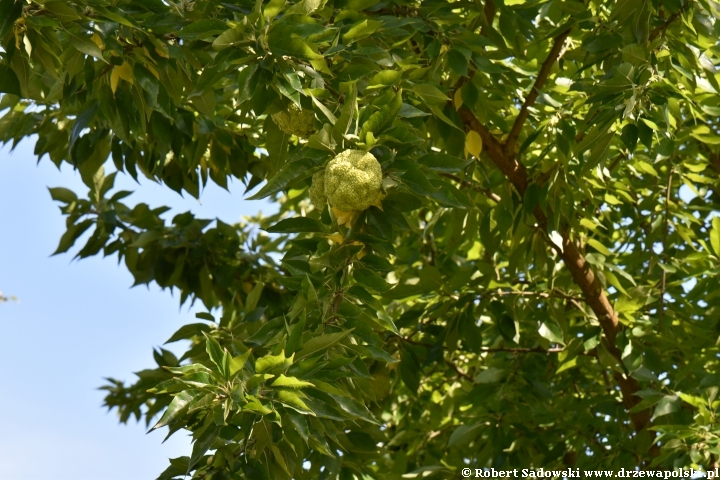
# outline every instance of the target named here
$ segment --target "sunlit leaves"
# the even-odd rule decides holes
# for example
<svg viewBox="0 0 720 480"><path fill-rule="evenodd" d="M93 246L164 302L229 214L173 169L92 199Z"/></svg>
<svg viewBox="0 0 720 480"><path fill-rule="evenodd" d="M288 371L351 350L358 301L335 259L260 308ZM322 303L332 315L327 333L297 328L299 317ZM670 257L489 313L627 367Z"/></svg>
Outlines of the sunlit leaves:
<svg viewBox="0 0 720 480"><path fill-rule="evenodd" d="M718 431L707 386L716 384L715 329L720 228L718 197L716 34L706 2L506 2L392 4L373 0L272 2L117 2L112 5L0 1L0 142L14 143L35 135L37 155L77 168L90 191L86 197L58 187L49 191L68 221L57 254L78 246L78 256L116 255L138 284L154 283L204 307L199 322L180 327L167 341L186 350L179 359L165 350L155 352L157 367L138 372L133 383L108 380L106 405L119 411L121 422L133 417L194 434L192 456L174 460L162 478L243 475L249 478L387 478L439 474L462 465L615 468L639 463L685 464L709 453ZM134 202L127 191L114 192L112 167L137 179L142 175L178 192L200 198L208 182L257 193L244 200L269 199L276 210L229 225ZM367 211L342 212L307 201L311 178L346 148L371 151L382 167L382 193ZM291 103L309 113L314 133L307 138L283 132L272 117ZM662 432L660 457L648 459L650 432L632 433L632 414L645 411L653 420L653 431ZM613 344L598 325L608 320L594 311L599 301L620 319ZM639 385L630 398L616 388L618 378ZM581 288L581 276L597 278L596 288ZM516 175L528 180L514 187L507 179ZM558 59L544 65L555 46ZM235 193L227 202L245 201Z"/></svg>

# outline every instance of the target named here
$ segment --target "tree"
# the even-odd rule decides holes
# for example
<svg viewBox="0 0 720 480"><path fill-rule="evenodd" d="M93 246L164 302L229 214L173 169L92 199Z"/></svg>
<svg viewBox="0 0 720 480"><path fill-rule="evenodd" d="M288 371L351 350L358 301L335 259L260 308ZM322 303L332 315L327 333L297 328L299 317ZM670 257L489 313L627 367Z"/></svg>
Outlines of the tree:
<svg viewBox="0 0 720 480"><path fill-rule="evenodd" d="M193 452L175 460L159 478L300 478L456 478L461 468L625 468L712 467L718 463L718 334L720 223L718 216L720 77L717 72L720 4L712 0L513 0L457 1L351 0L189 1L129 0L76 2L0 0L0 110L0 141L7 144L37 134L36 155L77 167L90 192L82 196L63 188L49 189L68 221L56 253L68 252L86 231L90 232L76 256L118 255L139 284L156 283L206 307L198 323L182 326L167 342L189 340L189 349L179 359L163 348L153 351L157 367L138 372L134 384L108 378L106 403L126 423L131 417L194 436ZM269 197L279 204L278 214L233 225L182 214L166 220L163 207L123 204L129 192L112 189L117 173L150 178L178 192L198 197L209 181L226 188L229 177L242 181L253 199ZM346 211L319 184L330 161L345 150L368 152L382 165L382 189L367 209Z"/></svg>
<svg viewBox="0 0 720 480"><path fill-rule="evenodd" d="M8 296L4 295L2 291L0 291L0 303L4 303L12 300L16 300L17 299L13 296Z"/></svg>

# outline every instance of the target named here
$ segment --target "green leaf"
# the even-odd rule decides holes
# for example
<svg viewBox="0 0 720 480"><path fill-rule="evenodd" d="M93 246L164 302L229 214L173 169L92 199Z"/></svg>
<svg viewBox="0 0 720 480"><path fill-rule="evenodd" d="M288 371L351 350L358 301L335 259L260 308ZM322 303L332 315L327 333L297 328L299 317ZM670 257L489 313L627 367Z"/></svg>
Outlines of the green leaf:
<svg viewBox="0 0 720 480"><path fill-rule="evenodd" d="M628 124L623 127L621 135L621 139L623 143L628 149L630 153L634 152L638 139L638 127L634 124Z"/></svg>
<svg viewBox="0 0 720 480"><path fill-rule="evenodd" d="M79 137L81 132L86 128L88 128L91 122L94 118L99 110L98 102L93 100L83 112L76 118L70 133L69 150L71 152L73 146Z"/></svg>
<svg viewBox="0 0 720 480"><path fill-rule="evenodd" d="M431 114L418 109L413 106L404 102L398 114L399 117L408 118L415 118L419 117L430 116Z"/></svg>
<svg viewBox="0 0 720 480"><path fill-rule="evenodd" d="M582 169L583 174L591 170L607 157L609 153L611 144L616 132L609 131L599 136L586 157Z"/></svg>
<svg viewBox="0 0 720 480"><path fill-rule="evenodd" d="M653 130L644 122L640 122L637 124L638 128L638 137L642 143L644 145L648 148L652 148L653 136Z"/></svg>
<svg viewBox="0 0 720 480"><path fill-rule="evenodd" d="M523 210L526 215L531 215L536 206L539 206L542 194L542 189L535 183L533 183L528 186L523 196Z"/></svg>
<svg viewBox="0 0 720 480"><path fill-rule="evenodd" d="M467 76L468 72L468 58L459 51L455 49L453 49L448 52L447 57L447 61L451 71L461 76Z"/></svg>
<svg viewBox="0 0 720 480"><path fill-rule="evenodd" d="M354 25L343 35L342 39L343 43L353 42L366 37L372 34L376 31L383 25L383 21L369 20L366 19L359 22Z"/></svg>
<svg viewBox="0 0 720 480"><path fill-rule="evenodd" d="M78 36L71 33L67 32L70 38L71 43L76 49L82 53L96 58L106 63L108 63L104 58L101 50L93 41L88 38L84 36Z"/></svg>
<svg viewBox="0 0 720 480"><path fill-rule="evenodd" d="M253 399L246 404L242 406L242 411L246 411L254 413L261 415L265 415L269 414L273 412L273 410L263 405L256 399Z"/></svg>
<svg viewBox="0 0 720 480"><path fill-rule="evenodd" d="M205 366L201 364L192 364L179 367L166 367L166 369L172 373L182 375L199 372L204 372L209 374L213 372Z"/></svg>
<svg viewBox="0 0 720 480"><path fill-rule="evenodd" d="M314 385L309 382L292 377L288 377L282 374L270 385L273 387L301 388L310 387Z"/></svg>
<svg viewBox="0 0 720 480"><path fill-rule="evenodd" d="M346 95L345 102L341 111L340 117L338 118L333 127L333 137L338 143L342 142L344 135L346 135L351 124L357 107L357 87L355 83L353 83L348 94Z"/></svg>
<svg viewBox="0 0 720 480"><path fill-rule="evenodd" d="M61 1L51 1L43 4L43 8L48 10L53 13L55 17L59 19L60 21L65 22L82 19L81 17L76 11L76 10L66 3Z"/></svg>
<svg viewBox="0 0 720 480"><path fill-rule="evenodd" d="M348 290L348 294L352 295L363 303L371 307L379 312L384 312L384 308L381 302L359 285L354 285Z"/></svg>
<svg viewBox="0 0 720 480"><path fill-rule="evenodd" d="M314 104L320 109L330 122L334 126L337 121L337 119L331 111L313 95L311 93L310 96Z"/></svg>
<svg viewBox="0 0 720 480"><path fill-rule="evenodd" d="M366 406L351 398L344 396L333 394L329 395L335 400L342 410L356 417L373 424L380 425Z"/></svg>
<svg viewBox="0 0 720 480"><path fill-rule="evenodd" d="M382 70L374 75L369 81L367 89L371 90L375 88L379 88L396 84L400 80L402 76L402 72L395 70Z"/></svg>
<svg viewBox="0 0 720 480"><path fill-rule="evenodd" d="M244 353L240 355L233 357L230 362L229 375L231 377L233 377L239 372L243 369L246 364L248 359L252 352L251 348Z"/></svg>
<svg viewBox="0 0 720 480"><path fill-rule="evenodd" d="M207 324L199 323L191 323L183 326L174 333L165 343L165 344L174 342L185 339L189 339L195 336L199 336L203 333L208 332L212 329Z"/></svg>
<svg viewBox="0 0 720 480"><path fill-rule="evenodd" d="M412 89L412 91L420 96L423 100L429 104L443 104L450 101L450 98L445 95L440 89L435 86L431 84L421 84L415 85Z"/></svg>
<svg viewBox="0 0 720 480"><path fill-rule="evenodd" d="M298 394L292 391L288 390L280 390L275 392L275 396L279 401L304 413L313 413L311 409L305 404Z"/></svg>
<svg viewBox="0 0 720 480"><path fill-rule="evenodd" d="M23 1L18 0L0 0L0 41L9 33L16 21L22 14ZM6 93L12 93L11 91Z"/></svg>
<svg viewBox="0 0 720 480"><path fill-rule="evenodd" d="M284 368L290 364L292 364L292 355L288 360L285 356L283 351L279 355L267 355L256 360L255 369L256 373L261 373L281 367Z"/></svg>
<svg viewBox="0 0 720 480"><path fill-rule="evenodd" d="M285 219L270 227L264 230L271 233L292 233L315 232L325 232L327 229L320 221L306 217L292 217L294 218Z"/></svg>
<svg viewBox="0 0 720 480"><path fill-rule="evenodd" d="M407 186L409 190L421 196L433 195L432 194L439 189L434 187L428 180L425 174L419 168L408 168L402 175L402 183Z"/></svg>
<svg viewBox="0 0 720 480"><path fill-rule="evenodd" d="M245 311L246 315L250 312L255 309L262 294L263 289L264 285L262 281L257 281L255 285L251 291L248 295L246 300Z"/></svg>
<svg viewBox="0 0 720 480"><path fill-rule="evenodd" d="M218 370L224 378L228 376L225 364L223 360L224 352L218 341L213 337L204 332L203 331L206 341L206 350L212 362L217 366Z"/></svg>
<svg viewBox="0 0 720 480"><path fill-rule="evenodd" d="M491 366L487 369L476 375L474 379L475 383L484 384L488 384L497 382L504 378L507 372L503 369L499 369Z"/></svg>
<svg viewBox="0 0 720 480"><path fill-rule="evenodd" d="M21 97L22 95L20 88L20 84L17 76L14 71L4 65L0 65L0 93L7 93Z"/></svg>
<svg viewBox="0 0 720 480"><path fill-rule="evenodd" d="M716 256L720 257L720 217L714 216L712 219L712 226L710 230L710 240L711 246Z"/></svg>
<svg viewBox="0 0 720 480"><path fill-rule="evenodd" d="M296 354L296 361L299 361L305 358L327 349L336 344L350 333L351 329L347 331L322 335L321 336L313 337L304 344L302 349Z"/></svg>
<svg viewBox="0 0 720 480"><path fill-rule="evenodd" d="M258 200L267 197L285 189L288 185L294 181L306 178L312 174L307 171L315 166L315 162L310 159L303 159L289 162L282 167L268 182L260 191L248 198L248 200Z"/></svg>
<svg viewBox="0 0 720 480"><path fill-rule="evenodd" d="M457 445L462 447L471 443L479 434L482 430L483 424L475 424L473 425L462 425L456 428L451 435L447 444L447 448L449 448Z"/></svg>
<svg viewBox="0 0 720 480"><path fill-rule="evenodd" d="M609 257L613 255L611 251L601 243L592 237L591 239L588 239L587 243L591 246L596 250L607 257Z"/></svg>
<svg viewBox="0 0 720 480"><path fill-rule="evenodd" d="M272 18L279 14L282 10L285 5L286 0L270 0L264 10L262 14L266 17Z"/></svg>
<svg viewBox="0 0 720 480"><path fill-rule="evenodd" d="M284 32L276 31L280 29L273 29L270 34L270 40L269 45L274 54L280 56L286 55L303 59L314 60L322 59L323 57L311 48L311 46L300 38L284 35Z"/></svg>
<svg viewBox="0 0 720 480"><path fill-rule="evenodd" d="M562 331L559 326L555 323L551 322L543 322L540 326L538 332L540 336L548 340L553 343L564 344Z"/></svg>
<svg viewBox="0 0 720 480"><path fill-rule="evenodd" d="M299 321L292 326L286 345L286 353L292 354L299 350L301 346L302 342L302 335L304 331L306 320L306 316L302 315Z"/></svg>
<svg viewBox="0 0 720 480"><path fill-rule="evenodd" d="M204 395L204 392L196 390L187 390L177 394L173 399L158 422L152 427L150 431L166 426L178 420L178 419L186 414L189 403L200 395Z"/></svg>
<svg viewBox="0 0 720 480"><path fill-rule="evenodd" d="M57 187L55 188L48 188L49 191L53 200L68 204L77 201L78 197L74 192L66 188Z"/></svg>
<svg viewBox="0 0 720 480"><path fill-rule="evenodd" d="M371 132L376 136L386 127L392 123L400 110L402 103L402 93L400 90L389 103L376 112L373 113L363 124L359 134L360 139L364 141L366 138L368 133Z"/></svg>
<svg viewBox="0 0 720 480"><path fill-rule="evenodd" d="M294 14L309 15L321 7L325 4L327 0L302 0L286 10L286 14Z"/></svg>
<svg viewBox="0 0 720 480"><path fill-rule="evenodd" d="M500 316L497 323L498 329L501 335L506 341L515 342L515 340L517 333L515 322L509 315L505 314Z"/></svg>
<svg viewBox="0 0 720 480"><path fill-rule="evenodd" d="M440 105L430 103L428 106L435 116L436 116L440 119L445 123L458 130L462 131L462 128L458 125L444 113Z"/></svg>
<svg viewBox="0 0 720 480"><path fill-rule="evenodd" d="M676 395L666 395L661 398L656 407L652 416L651 421L653 421L657 418L666 415L676 412L680 409L681 405L681 399Z"/></svg>
<svg viewBox="0 0 720 480"><path fill-rule="evenodd" d="M194 443L192 452L188 466L188 470L185 474L189 473L192 468L205 454L218 437L220 429L213 424L207 426L205 430Z"/></svg>
<svg viewBox="0 0 720 480"><path fill-rule="evenodd" d="M204 39L221 33L228 29L229 26L224 22L216 19L203 19L194 22L186 26L180 31L177 34L178 37L188 41L193 40Z"/></svg>
<svg viewBox="0 0 720 480"><path fill-rule="evenodd" d="M58 246L53 255L56 255L68 251L74 244L79 237L89 228L95 223L92 219L88 219L79 223L70 225L61 238Z"/></svg>
<svg viewBox="0 0 720 480"><path fill-rule="evenodd" d="M388 291L392 286L377 274L368 269L355 269L353 272L353 277L357 282L362 284L377 292L383 293Z"/></svg>
<svg viewBox="0 0 720 480"><path fill-rule="evenodd" d="M140 63L136 63L133 70L134 77L137 83L149 94L151 98L156 99L160 89L160 83L150 71Z"/></svg>
<svg viewBox="0 0 720 480"><path fill-rule="evenodd" d="M679 396L681 400L691 405L696 408L700 408L707 405L707 401L700 397L690 395L680 392L676 392L677 396Z"/></svg>
<svg viewBox="0 0 720 480"><path fill-rule="evenodd" d="M379 0L350 0L347 4L346 8L349 10L358 12L369 8L379 3Z"/></svg>
<svg viewBox="0 0 720 480"><path fill-rule="evenodd" d="M135 28L140 28L136 21L132 18L127 16L127 14L118 8L109 6L106 7L96 4L93 5L93 10L101 15L114 22L130 27Z"/></svg>
<svg viewBox="0 0 720 480"><path fill-rule="evenodd" d="M463 171L469 164L473 162L473 158L461 158L452 156L445 154L432 152L420 157L416 162L422 165L433 170L446 173L458 173Z"/></svg>

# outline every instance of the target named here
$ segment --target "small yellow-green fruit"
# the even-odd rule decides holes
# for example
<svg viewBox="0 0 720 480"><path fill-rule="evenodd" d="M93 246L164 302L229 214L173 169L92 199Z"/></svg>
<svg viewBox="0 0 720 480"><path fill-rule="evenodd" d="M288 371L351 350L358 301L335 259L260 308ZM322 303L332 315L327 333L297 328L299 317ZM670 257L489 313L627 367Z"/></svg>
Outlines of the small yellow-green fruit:
<svg viewBox="0 0 720 480"><path fill-rule="evenodd" d="M313 175L311 185L309 189L309 196L312 203L318 210L322 211L327 203L327 198L324 191L325 170L321 170Z"/></svg>
<svg viewBox="0 0 720 480"><path fill-rule="evenodd" d="M272 119L280 129L282 131L288 134L295 135L302 138L307 138L315 131L314 124L314 114L312 110L302 110L292 102L286 111L281 111L271 115Z"/></svg>
<svg viewBox="0 0 720 480"><path fill-rule="evenodd" d="M324 186L324 191L329 204L336 209L347 212L365 210L373 204L381 191L382 181L382 172L380 164L371 153L359 150L346 150L338 155L328 163L325 171Z"/></svg>

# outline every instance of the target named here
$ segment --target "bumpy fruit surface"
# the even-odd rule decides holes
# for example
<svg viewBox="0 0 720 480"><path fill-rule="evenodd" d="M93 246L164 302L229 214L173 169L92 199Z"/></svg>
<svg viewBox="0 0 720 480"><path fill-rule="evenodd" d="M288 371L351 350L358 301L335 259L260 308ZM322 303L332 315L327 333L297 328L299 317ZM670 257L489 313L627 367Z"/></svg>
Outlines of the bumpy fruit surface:
<svg viewBox="0 0 720 480"><path fill-rule="evenodd" d="M272 118L281 131L303 138L309 137L314 131L314 114L312 110L302 110L296 105L293 102L286 111L282 111L271 115Z"/></svg>
<svg viewBox="0 0 720 480"><path fill-rule="evenodd" d="M309 196L312 203L317 209L322 211L327 203L327 198L324 191L325 170L318 172L314 174L312 178L312 182L309 191Z"/></svg>
<svg viewBox="0 0 720 480"><path fill-rule="evenodd" d="M373 204L381 191L382 181L382 172L380 164L371 153L359 150L346 150L338 155L328 163L325 171L324 186L324 191L329 204L336 209L346 212L364 210Z"/></svg>

